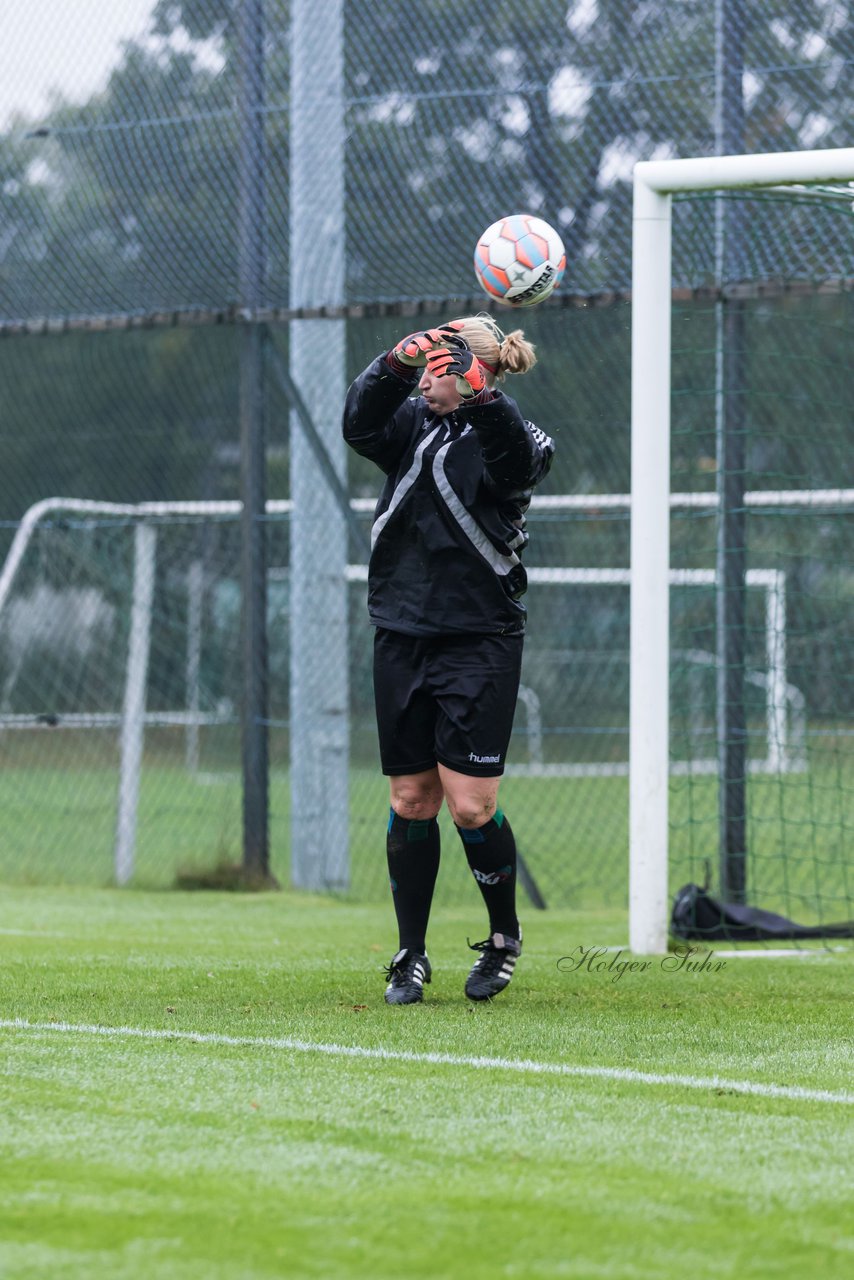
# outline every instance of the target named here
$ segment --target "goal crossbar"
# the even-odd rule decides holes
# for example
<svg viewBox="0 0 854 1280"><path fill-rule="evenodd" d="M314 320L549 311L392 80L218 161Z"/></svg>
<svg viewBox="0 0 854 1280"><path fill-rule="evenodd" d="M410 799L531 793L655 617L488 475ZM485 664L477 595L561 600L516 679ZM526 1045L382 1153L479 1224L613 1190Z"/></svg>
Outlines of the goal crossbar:
<svg viewBox="0 0 854 1280"><path fill-rule="evenodd" d="M740 189L786 188L809 183L854 181L854 147L815 151L728 156L640 162L634 168L632 302L632 421L630 714L629 857L630 947L637 954L660 954L666 951L668 936L669 632L670 510L671 223L672 197L676 193Z"/></svg>

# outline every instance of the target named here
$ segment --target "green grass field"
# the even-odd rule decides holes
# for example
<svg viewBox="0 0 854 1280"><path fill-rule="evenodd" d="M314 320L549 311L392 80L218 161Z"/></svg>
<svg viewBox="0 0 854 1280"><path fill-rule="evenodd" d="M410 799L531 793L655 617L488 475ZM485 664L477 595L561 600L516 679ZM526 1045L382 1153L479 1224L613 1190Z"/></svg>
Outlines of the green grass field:
<svg viewBox="0 0 854 1280"><path fill-rule="evenodd" d="M0 856L0 883L104 885L112 882L118 777L115 735L41 733L0 736L0 809L4 816ZM854 840L854 757L837 747L812 751L808 771L781 775L751 775L748 785L749 882L758 904L805 921L849 919L854 913L854 882L849 851ZM626 906L628 827L628 781L626 777L510 777L502 781L502 805L511 820L524 855L550 905L592 909ZM179 869L212 869L218 862L240 860L242 832L240 778L234 753L193 773L184 766L182 735L160 730L147 750L141 780L134 885L141 888L171 887ZM671 778L671 859L673 891L689 880L702 881L718 857L717 784L711 776ZM388 802L387 784L376 768L351 767L349 796L352 897L365 901L382 899L387 888L382 852ZM282 884L289 883L290 798L288 772L276 766L270 784L272 870ZM455 902L469 881L461 858L448 858L441 889L444 901ZM444 817L445 848L458 854L458 842L450 822Z"/></svg>
<svg viewBox="0 0 854 1280"><path fill-rule="evenodd" d="M274 1277L463 1277L657 1279L849 1277L854 1246L851 1181L854 1098L851 1076L853 953L821 951L777 959L698 955L703 968L596 969L627 959L609 951L577 969L561 958L625 942L622 913L526 912L526 950L513 986L490 1006L471 1006L461 993L472 941L484 933L479 903L440 908L430 934L434 979L423 1007L388 1009L381 969L394 947L390 907L281 895L190 893L7 887L0 898L2 1117L0 1124L0 1273L5 1279L264 1280Z"/></svg>

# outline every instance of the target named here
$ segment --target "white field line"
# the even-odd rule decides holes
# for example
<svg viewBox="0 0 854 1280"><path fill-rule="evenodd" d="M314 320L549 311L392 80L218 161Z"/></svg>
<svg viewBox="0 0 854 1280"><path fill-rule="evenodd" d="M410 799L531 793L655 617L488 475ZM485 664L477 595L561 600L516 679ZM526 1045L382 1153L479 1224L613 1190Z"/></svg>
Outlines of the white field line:
<svg viewBox="0 0 854 1280"><path fill-rule="evenodd" d="M0 1019L0 1029L44 1033L65 1033L120 1039L124 1038L151 1041L184 1041L197 1044L228 1047L272 1049L292 1053L315 1053L335 1057L453 1066L478 1070L494 1070L572 1078L604 1079L639 1084L722 1091L769 1098L854 1105L854 1092L813 1089L795 1085L781 1085L723 1078L718 1076L699 1076L638 1071L630 1068L592 1066L492 1057L473 1057L443 1053L419 1052L308 1041L296 1038L230 1036L225 1034L59 1022L36 1023L23 1019Z"/></svg>
<svg viewBox="0 0 854 1280"><path fill-rule="evenodd" d="M742 950L738 949L728 950L716 949L710 952L712 956L742 959L763 958L796 958L825 959L828 952L846 952L848 948L840 946L810 950L798 948L785 949L781 948L761 948L757 950ZM611 945L600 948L603 953L614 953L630 952L629 942L618 945Z"/></svg>

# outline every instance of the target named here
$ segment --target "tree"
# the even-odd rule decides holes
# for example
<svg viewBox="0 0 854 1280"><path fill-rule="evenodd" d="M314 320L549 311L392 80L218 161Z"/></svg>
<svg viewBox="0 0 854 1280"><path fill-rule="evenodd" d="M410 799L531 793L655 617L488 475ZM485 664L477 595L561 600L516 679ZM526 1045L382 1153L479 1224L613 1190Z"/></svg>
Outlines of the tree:
<svg viewBox="0 0 854 1280"><path fill-rule="evenodd" d="M629 278L630 169L634 160L660 154L696 154L713 148L714 10L707 0L530 0L484 7L470 0L435 0L419 22L402 21L399 0L346 0L347 300L466 299L476 292L470 258L479 232L500 213L525 205L560 227L570 255L565 293L627 288ZM198 309L226 313L236 299L236 68L233 0L160 0L149 37L127 47L105 90L81 107L59 103L37 130L18 120L0 140L0 311L5 320ZM209 470L218 441L234 439L229 339L199 334L58 338L3 353L17 392L4 413L22 470L7 488L6 514L15 515L40 482L90 496L211 492L191 467ZM844 144L852 112L854 29L840 0L761 0L747 8L747 146L756 150ZM544 355L533 410L544 424L560 423L573 405L573 450L561 452L554 481L560 487L621 488L627 483L628 323L626 310L581 318L546 307L525 319ZM266 113L269 203L267 302L285 306L288 294L289 3L269 0L266 7ZM756 274L845 274L843 216L765 205L756 212L749 270ZM711 260L711 202L680 211L677 264L685 279L700 282ZM398 325L351 324L353 361ZM62 395L45 391L45 371ZM273 429L286 413L276 404Z"/></svg>

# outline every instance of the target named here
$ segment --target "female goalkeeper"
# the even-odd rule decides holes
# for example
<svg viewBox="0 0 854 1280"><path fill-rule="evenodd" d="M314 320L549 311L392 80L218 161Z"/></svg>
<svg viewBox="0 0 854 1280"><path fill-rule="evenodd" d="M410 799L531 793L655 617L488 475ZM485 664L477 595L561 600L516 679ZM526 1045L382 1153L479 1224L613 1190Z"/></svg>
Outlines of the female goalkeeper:
<svg viewBox="0 0 854 1280"><path fill-rule="evenodd" d="M358 453L376 463L386 478L373 523L368 595L369 613L375 632L374 685L382 769L391 780L387 856L400 945L388 968L388 1004L419 1003L432 971L426 952L426 933L440 857L438 811L446 801L489 915L489 937L471 948L480 952L464 988L471 1000L487 1000L507 987L521 951L522 934L516 912L516 848L511 826L496 804L518 693L526 611L521 599L527 585L520 555L527 542L525 515L533 488L549 472L554 441L523 418L515 402L495 387L506 373L526 373L535 364L535 351L519 329L507 335L484 313L407 336L390 351L377 357L349 387L343 419L344 438Z"/></svg>

